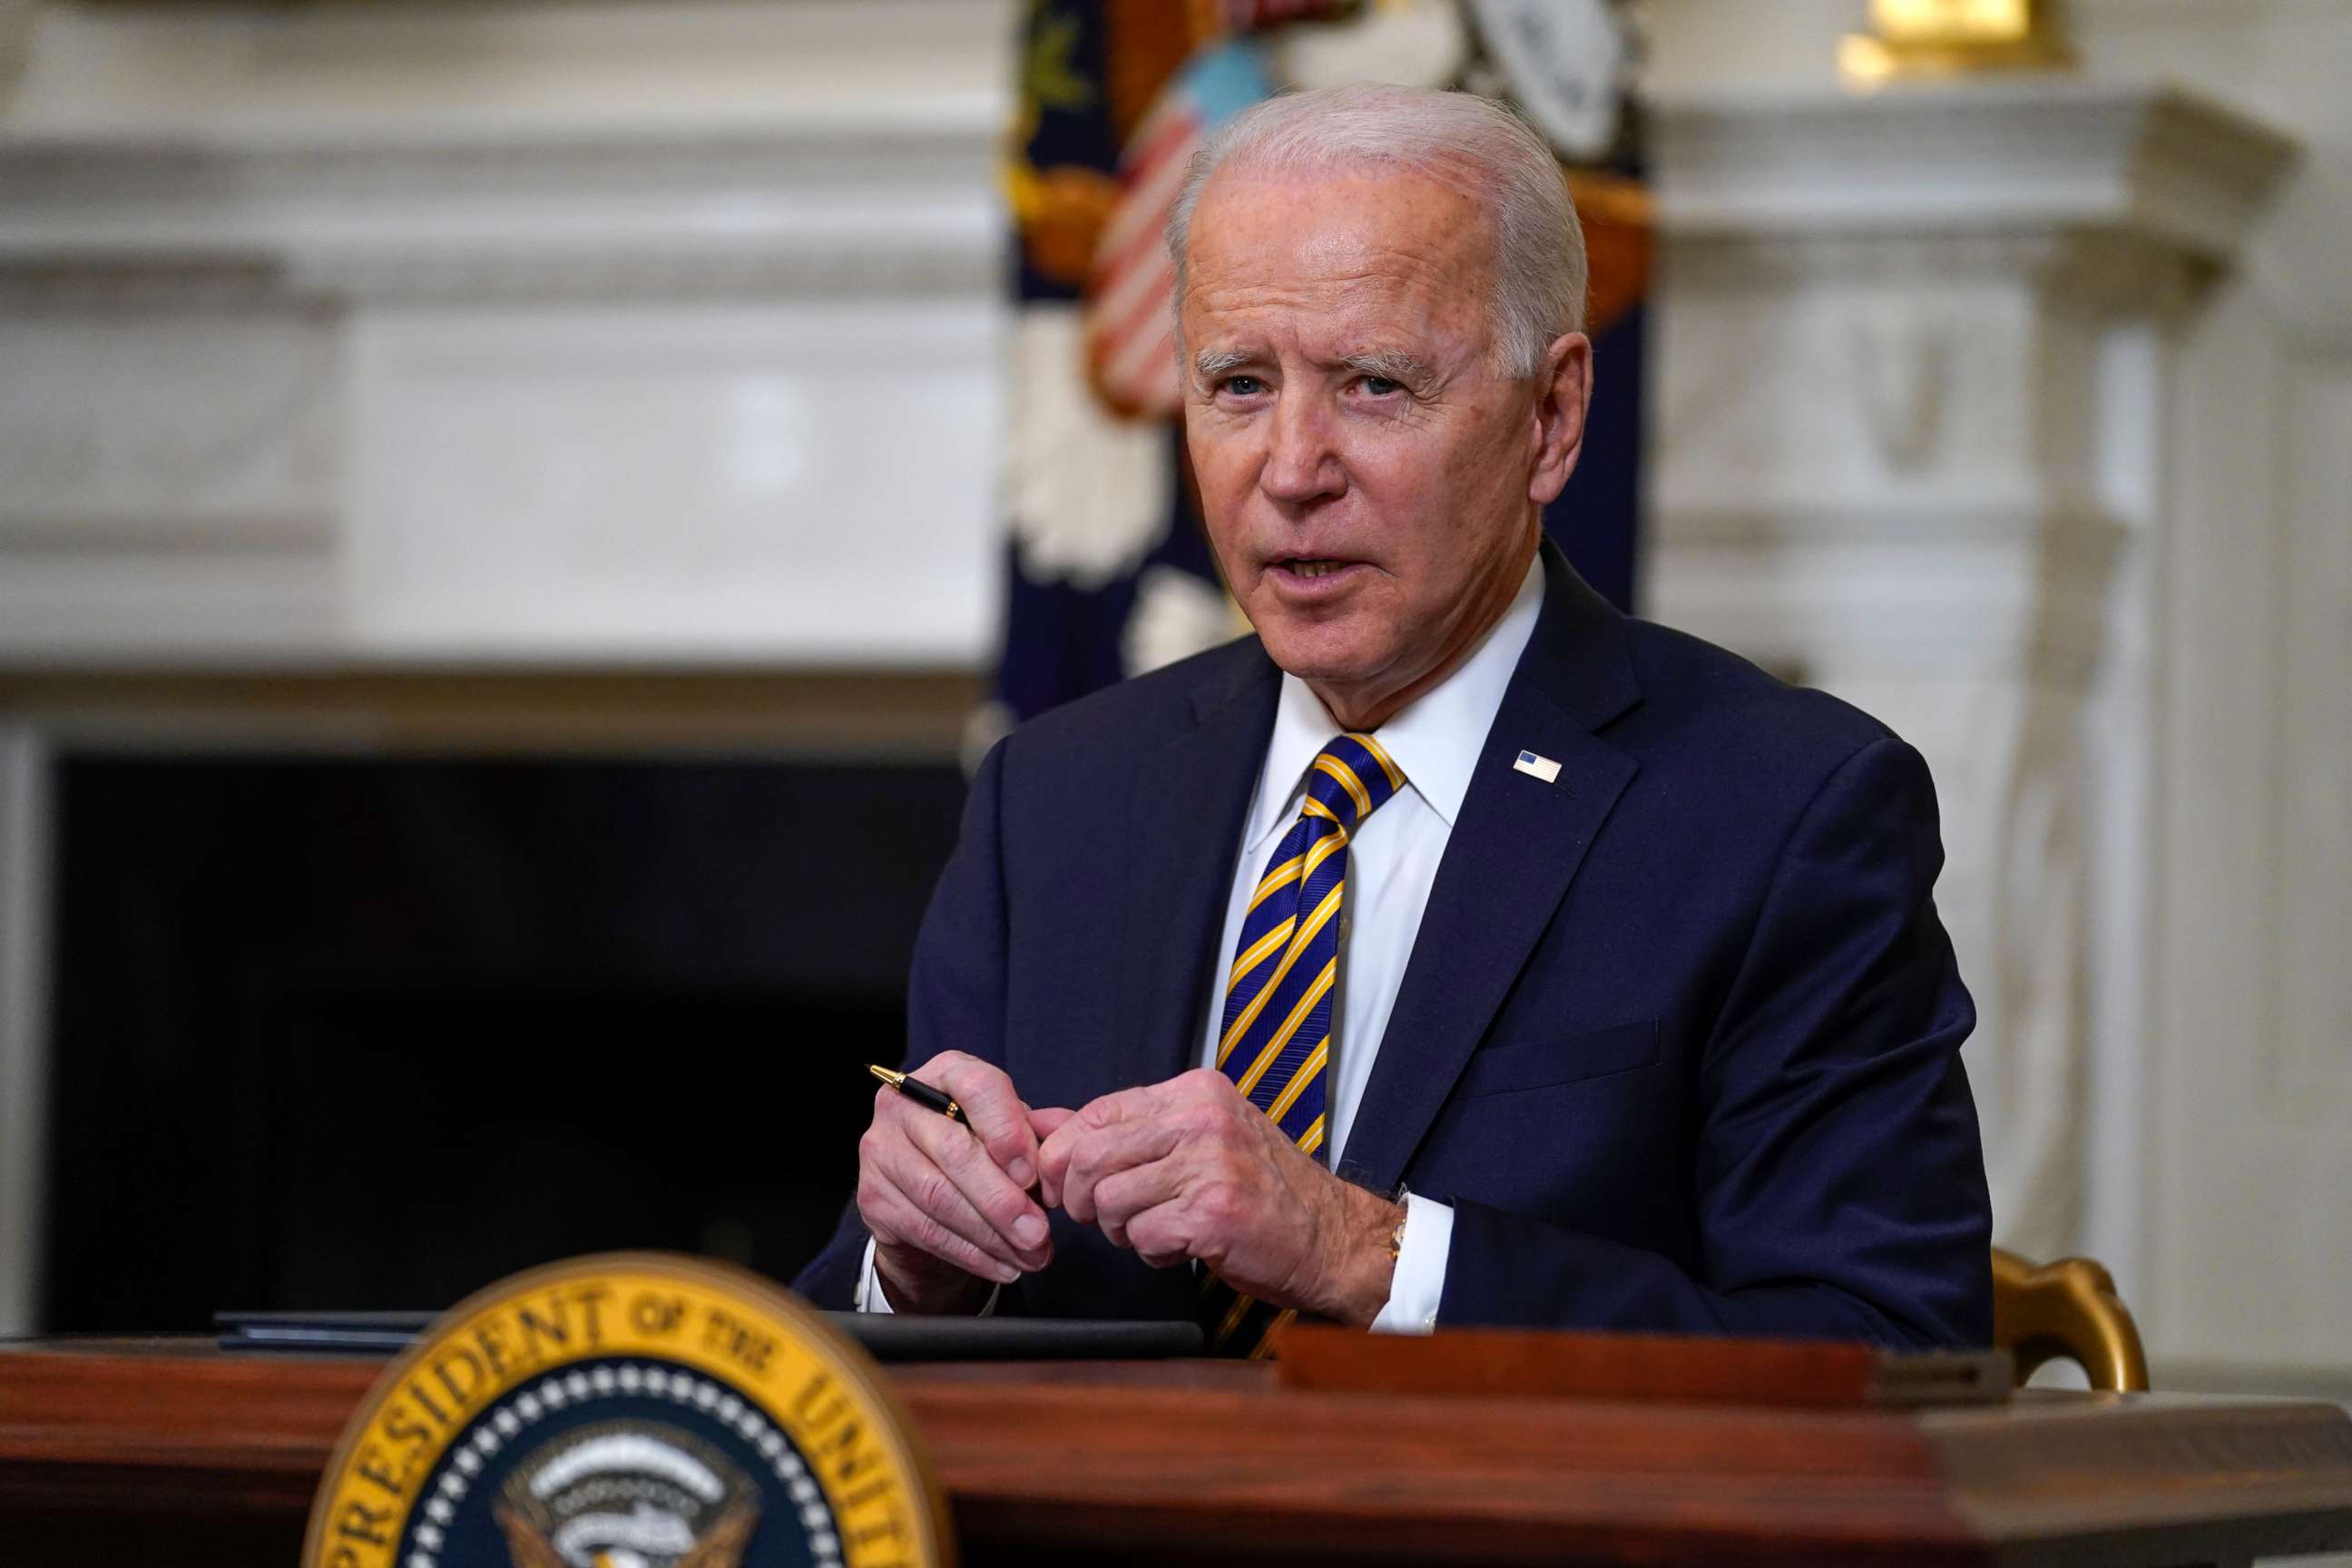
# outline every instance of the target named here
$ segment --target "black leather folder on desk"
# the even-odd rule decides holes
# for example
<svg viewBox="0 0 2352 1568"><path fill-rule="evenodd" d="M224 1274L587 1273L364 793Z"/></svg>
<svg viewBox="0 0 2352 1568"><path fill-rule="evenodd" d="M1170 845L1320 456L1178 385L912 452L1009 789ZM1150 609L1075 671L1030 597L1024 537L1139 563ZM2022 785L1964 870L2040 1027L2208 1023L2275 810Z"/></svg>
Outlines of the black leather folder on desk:
<svg viewBox="0 0 2352 1568"><path fill-rule="evenodd" d="M926 1318L829 1311L827 1319L881 1362L1107 1359L1156 1359L1202 1355L1206 1348L1201 1328L1190 1322L999 1318ZM436 1314L425 1312L329 1312L223 1311L214 1316L221 1349L238 1352L390 1356L404 1349L429 1326Z"/></svg>

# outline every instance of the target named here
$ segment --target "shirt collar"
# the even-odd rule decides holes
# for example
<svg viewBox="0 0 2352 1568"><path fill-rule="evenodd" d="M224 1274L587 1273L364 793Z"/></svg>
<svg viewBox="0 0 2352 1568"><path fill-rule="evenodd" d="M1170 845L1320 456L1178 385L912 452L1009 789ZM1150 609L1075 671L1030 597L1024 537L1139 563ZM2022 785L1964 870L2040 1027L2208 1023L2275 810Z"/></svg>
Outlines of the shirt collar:
<svg viewBox="0 0 2352 1568"><path fill-rule="evenodd" d="M1455 670L1376 730L1377 738L1414 790L1452 828L1465 802L1473 769L1541 611L1544 590L1542 561L1538 552L1507 610ZM1316 757L1341 728L1302 679L1283 674L1274 726L1250 816L1246 841L1254 851L1297 816L1305 777Z"/></svg>

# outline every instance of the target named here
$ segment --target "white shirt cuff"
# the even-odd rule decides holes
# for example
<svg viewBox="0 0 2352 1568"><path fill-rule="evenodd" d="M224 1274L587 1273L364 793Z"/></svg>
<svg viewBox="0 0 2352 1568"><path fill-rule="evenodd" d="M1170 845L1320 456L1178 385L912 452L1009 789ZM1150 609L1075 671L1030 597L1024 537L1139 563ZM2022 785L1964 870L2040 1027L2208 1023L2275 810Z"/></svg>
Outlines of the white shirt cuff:
<svg viewBox="0 0 2352 1568"><path fill-rule="evenodd" d="M856 1311L894 1315L894 1310L879 1280L876 1267L877 1244L870 1237L864 1252L860 1277L853 1299L853 1307ZM997 1308L1002 1287L993 1287L975 1316L985 1317L992 1315ZM1447 1214L1447 1226L1450 1236L1451 1210Z"/></svg>
<svg viewBox="0 0 2352 1568"><path fill-rule="evenodd" d="M1454 1214L1451 1206L1408 1193L1405 1197L1408 1216L1388 1300L1370 1326L1371 1331L1404 1334L1427 1334L1434 1330L1444 1283Z"/></svg>

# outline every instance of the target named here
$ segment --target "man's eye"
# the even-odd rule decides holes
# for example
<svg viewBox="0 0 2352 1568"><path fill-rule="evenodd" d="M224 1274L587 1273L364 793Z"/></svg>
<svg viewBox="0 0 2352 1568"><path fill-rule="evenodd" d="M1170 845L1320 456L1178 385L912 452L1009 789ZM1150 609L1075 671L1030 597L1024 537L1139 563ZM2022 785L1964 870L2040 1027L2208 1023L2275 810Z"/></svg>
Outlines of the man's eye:
<svg viewBox="0 0 2352 1568"><path fill-rule="evenodd" d="M1263 390L1263 384L1259 378L1247 375L1234 375L1227 378L1223 384L1223 390L1236 395L1244 396L1255 395Z"/></svg>
<svg viewBox="0 0 2352 1568"><path fill-rule="evenodd" d="M1376 397L1383 397L1402 390L1402 384L1390 378L1376 376L1366 376L1361 384L1366 392Z"/></svg>

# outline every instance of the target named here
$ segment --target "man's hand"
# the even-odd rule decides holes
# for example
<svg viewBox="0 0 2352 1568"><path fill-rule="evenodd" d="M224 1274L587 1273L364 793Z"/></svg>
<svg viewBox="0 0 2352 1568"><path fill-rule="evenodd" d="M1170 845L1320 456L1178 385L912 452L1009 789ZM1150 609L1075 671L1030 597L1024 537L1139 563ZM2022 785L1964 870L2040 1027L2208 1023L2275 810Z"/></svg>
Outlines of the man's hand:
<svg viewBox="0 0 2352 1568"><path fill-rule="evenodd" d="M1403 1208L1335 1177L1297 1148L1221 1073L1204 1068L1167 1081L1097 1099L1049 1132L1038 1163L1045 1198L1159 1268L1197 1258L1231 1285L1260 1299L1360 1326L1370 1324L1387 1300L1394 1268L1388 1243Z"/></svg>
<svg viewBox="0 0 2352 1568"><path fill-rule="evenodd" d="M957 1100L970 1127L916 1104L886 1085L877 1092L873 1120L861 1140L856 1204L863 1222L876 1242L876 1270L893 1310L910 1314L979 1310L992 1283L1007 1283L1044 1267L1052 1256L1045 1214L1025 1191L1035 1181L1041 1132L1002 1069L961 1052L949 1051L933 1058L911 1075Z"/></svg>

